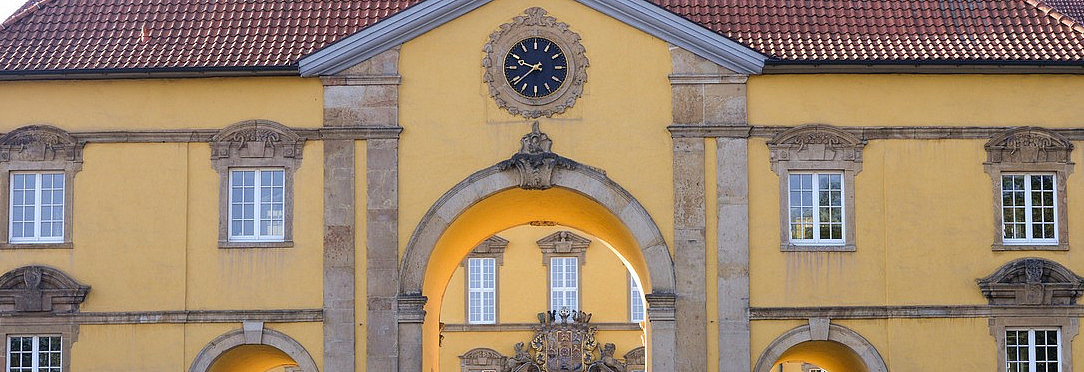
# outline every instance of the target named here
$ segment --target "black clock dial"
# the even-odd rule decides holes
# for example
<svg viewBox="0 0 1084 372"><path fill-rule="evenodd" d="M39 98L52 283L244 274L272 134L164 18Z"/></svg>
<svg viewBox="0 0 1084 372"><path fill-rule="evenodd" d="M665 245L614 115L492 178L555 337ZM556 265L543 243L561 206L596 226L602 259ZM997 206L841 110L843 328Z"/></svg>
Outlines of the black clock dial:
<svg viewBox="0 0 1084 372"><path fill-rule="evenodd" d="M547 96L555 92L565 81L568 71L568 64L565 54L557 44L544 38L532 37L514 44L507 54L504 63L505 78L508 84L520 95L530 98L538 98Z"/></svg>

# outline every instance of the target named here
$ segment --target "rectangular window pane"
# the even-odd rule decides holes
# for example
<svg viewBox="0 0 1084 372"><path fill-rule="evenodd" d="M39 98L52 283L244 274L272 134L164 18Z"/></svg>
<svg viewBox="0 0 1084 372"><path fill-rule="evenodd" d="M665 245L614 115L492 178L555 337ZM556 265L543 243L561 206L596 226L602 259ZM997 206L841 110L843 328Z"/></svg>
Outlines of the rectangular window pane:
<svg viewBox="0 0 1084 372"><path fill-rule="evenodd" d="M1056 199L1056 182L1054 174L1013 174L1002 176L1002 205L1003 237L1006 243L1015 244L1057 244Z"/></svg>
<svg viewBox="0 0 1084 372"><path fill-rule="evenodd" d="M473 323L494 323L496 312L496 293L495 289L496 281L496 258L469 258L467 263L468 293L470 301L468 308L468 322Z"/></svg>
<svg viewBox="0 0 1084 372"><path fill-rule="evenodd" d="M813 243L841 244L844 236L844 202L843 177L842 173L791 173L788 180L789 190L787 190L790 227L789 232L791 240L807 244Z"/></svg>
<svg viewBox="0 0 1084 372"><path fill-rule="evenodd" d="M633 273L630 272L630 321L635 322L641 322L645 320L645 309L642 291Z"/></svg>
<svg viewBox="0 0 1084 372"><path fill-rule="evenodd" d="M551 275L550 279L551 287L551 310L559 310L566 308L573 310L578 310L578 268L579 270L578 258L574 257L553 257L550 262L551 270Z"/></svg>
<svg viewBox="0 0 1084 372"><path fill-rule="evenodd" d="M256 169L252 170L231 170L230 179L230 240L275 241L283 241L285 233L285 196L284 177L285 171L280 169Z"/></svg>
<svg viewBox="0 0 1084 372"><path fill-rule="evenodd" d="M14 243L55 242L63 241L65 182L63 173L11 173L9 232L9 240Z"/></svg>

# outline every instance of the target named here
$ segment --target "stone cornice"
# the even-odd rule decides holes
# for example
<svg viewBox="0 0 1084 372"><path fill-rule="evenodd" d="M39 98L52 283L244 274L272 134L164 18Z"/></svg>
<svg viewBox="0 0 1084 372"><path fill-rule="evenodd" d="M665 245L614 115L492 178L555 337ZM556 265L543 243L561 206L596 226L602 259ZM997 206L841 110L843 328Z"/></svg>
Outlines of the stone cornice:
<svg viewBox="0 0 1084 372"><path fill-rule="evenodd" d="M535 331L538 327L538 323L502 323L498 324L445 324L442 332L497 332L520 331ZM591 323L591 325L599 330L606 331L640 331L642 329L638 323Z"/></svg>
<svg viewBox="0 0 1084 372"><path fill-rule="evenodd" d="M0 313L0 326L12 324L168 324L201 323L238 323L244 321L283 322L323 322L323 309L284 309L282 310L202 310L107 312L86 312L63 314L41 315L37 314L25 315L16 315L12 313Z"/></svg>
<svg viewBox="0 0 1084 372"><path fill-rule="evenodd" d="M1001 317L1084 317L1084 305L1050 306L1001 306L979 305L917 305L913 306L836 306L814 307L750 307L750 320L805 320L811 318L850 319L882 319L903 318L907 319L926 318L978 318Z"/></svg>
<svg viewBox="0 0 1084 372"><path fill-rule="evenodd" d="M70 132L71 136L81 143L189 143L210 142L215 134L219 133L221 129L178 129L174 130L142 130L120 131L94 131ZM355 126L351 127L292 128L303 140L355 140L378 139L398 139L403 127L373 126Z"/></svg>
<svg viewBox="0 0 1084 372"><path fill-rule="evenodd" d="M976 126L857 126L847 127L837 126L837 128L864 140L893 139L982 139L987 140L1017 126L980 127ZM725 123L710 125L672 125L667 127L673 138L711 138L715 137L730 138L772 138L794 126L754 126L738 123ZM1060 134L1070 140L1084 140L1084 127L1080 128L1048 128L1052 132Z"/></svg>

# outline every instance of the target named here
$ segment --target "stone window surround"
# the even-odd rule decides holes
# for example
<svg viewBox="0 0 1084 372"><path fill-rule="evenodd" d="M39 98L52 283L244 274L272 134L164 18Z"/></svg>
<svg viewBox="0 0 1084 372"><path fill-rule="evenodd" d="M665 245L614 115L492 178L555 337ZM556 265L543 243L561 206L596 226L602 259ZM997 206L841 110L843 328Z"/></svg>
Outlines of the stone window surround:
<svg viewBox="0 0 1084 372"><path fill-rule="evenodd" d="M73 249L73 210L74 182L75 174L82 169L82 152L85 144L76 140L64 130L49 125L31 125L16 129L0 137L0 198L6 206L0 210L0 249ZM31 243L10 243L10 190L11 172L63 172L65 176L64 205L64 229L62 242Z"/></svg>
<svg viewBox="0 0 1084 372"><path fill-rule="evenodd" d="M4 344L0 348L3 352L0 356L0 366L4 367L8 366L9 345L8 338L12 336L61 336L61 372L71 372L71 352L72 346L78 339L79 326L76 324L64 324L67 322L57 319L57 322L53 324L34 324L30 323L24 324L11 324L5 321L5 326L0 329L0 340Z"/></svg>
<svg viewBox="0 0 1084 372"><path fill-rule="evenodd" d="M543 237L536 242L543 254L543 266L547 268L546 276L547 278L547 300L545 308L549 310L552 305L552 272L549 267L552 258L563 257L574 257L578 259L577 278L577 310L582 310L583 287L582 282L583 272L582 268L585 264L585 253L591 241L570 231L562 230ZM568 245L565 247L558 247L563 243ZM569 239L564 242L560 239Z"/></svg>
<svg viewBox="0 0 1084 372"><path fill-rule="evenodd" d="M212 165L219 175L219 248L287 248L293 246L294 175L301 162L304 139L300 137L291 129L279 123L262 120L249 120L230 125L211 138L212 153L211 157ZM230 174L232 170L253 169L260 168L280 168L284 170L284 232L282 241L230 241L229 226Z"/></svg>
<svg viewBox="0 0 1084 372"><path fill-rule="evenodd" d="M784 252L856 252L855 203L855 177L862 169L862 150L866 142L845 131L827 125L813 124L795 127L780 133L767 143L771 153L771 165L773 170L779 177L780 250ZM789 200L789 179L791 173L828 172L841 172L843 176L844 244L839 245L817 244L793 244L790 239ZM823 154L816 154L817 150L821 150Z"/></svg>
<svg viewBox="0 0 1084 372"><path fill-rule="evenodd" d="M479 243L462 261L460 266L464 268L464 324L475 324L470 322L470 301L469 268L468 261L472 258L492 258L495 260L494 281L494 322L491 324L500 324L500 268L503 264L504 253L509 241L496 235L494 235ZM480 324L490 324L488 323L477 323Z"/></svg>
<svg viewBox="0 0 1084 372"><path fill-rule="evenodd" d="M995 251L1038 250L1064 251L1069 250L1067 194L1067 178L1073 172L1074 164L1070 160L1070 154L1073 149L1071 142L1063 136L1047 129L1032 127L1018 127L1006 131L994 137L984 146L987 153L987 161L982 165L992 181L995 237L991 249ZM1004 232L1001 192L1002 175L1013 173L1051 173L1055 175L1056 196L1055 201L1057 236L1057 244L1007 244L1003 242Z"/></svg>
<svg viewBox="0 0 1084 372"><path fill-rule="evenodd" d="M1079 332L1079 322L1078 318L1062 317L1015 317L1007 316L990 318L989 323L990 333L996 339L998 364L996 372L1006 372L1006 344L1005 333L1007 329L1021 329L1055 328L1060 330L1059 349L1061 353L1061 371L1073 371L1072 364L1072 341Z"/></svg>

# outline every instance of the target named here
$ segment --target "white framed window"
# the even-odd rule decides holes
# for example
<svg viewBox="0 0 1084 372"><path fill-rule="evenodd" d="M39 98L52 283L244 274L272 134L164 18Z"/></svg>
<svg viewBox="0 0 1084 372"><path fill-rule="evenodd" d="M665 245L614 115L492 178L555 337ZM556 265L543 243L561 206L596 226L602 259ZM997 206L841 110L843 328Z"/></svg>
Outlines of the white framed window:
<svg viewBox="0 0 1084 372"><path fill-rule="evenodd" d="M630 322L641 322L645 321L645 309L643 292L635 278L635 276L630 273Z"/></svg>
<svg viewBox="0 0 1084 372"><path fill-rule="evenodd" d="M62 372L62 345L60 336L8 336L6 372Z"/></svg>
<svg viewBox="0 0 1084 372"><path fill-rule="evenodd" d="M1005 371L1022 372L1061 372L1060 330L1056 329L1005 329L1005 344L1006 360Z"/></svg>
<svg viewBox="0 0 1084 372"><path fill-rule="evenodd" d="M579 294L579 264L578 257L550 257L550 288L551 310L560 310L566 308L574 311L579 310L578 302Z"/></svg>
<svg viewBox="0 0 1084 372"><path fill-rule="evenodd" d="M10 178L10 200L9 243L58 243L64 241L65 220L65 174L61 172L12 172Z"/></svg>
<svg viewBox="0 0 1084 372"><path fill-rule="evenodd" d="M261 169L230 169L229 228L230 241L280 242L285 239L285 171L281 168L265 168Z"/></svg>
<svg viewBox="0 0 1084 372"><path fill-rule="evenodd" d="M496 320L496 258L469 258L467 266L468 286L468 324L494 324Z"/></svg>
<svg viewBox="0 0 1084 372"><path fill-rule="evenodd" d="M1056 197L1057 188L1055 173L1040 173L1038 174L1002 174L1001 188L1003 240L1005 244L1058 244L1057 208Z"/></svg>
<svg viewBox="0 0 1084 372"><path fill-rule="evenodd" d="M845 243L844 191L843 172L833 172L799 173L791 172L788 179L789 221L790 240L793 244L840 245Z"/></svg>

